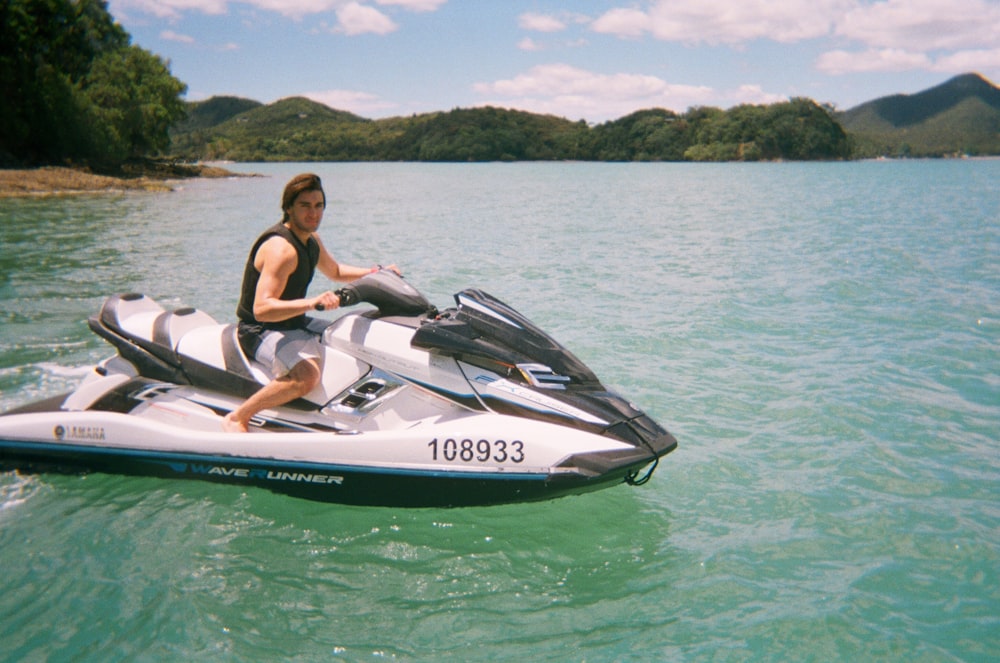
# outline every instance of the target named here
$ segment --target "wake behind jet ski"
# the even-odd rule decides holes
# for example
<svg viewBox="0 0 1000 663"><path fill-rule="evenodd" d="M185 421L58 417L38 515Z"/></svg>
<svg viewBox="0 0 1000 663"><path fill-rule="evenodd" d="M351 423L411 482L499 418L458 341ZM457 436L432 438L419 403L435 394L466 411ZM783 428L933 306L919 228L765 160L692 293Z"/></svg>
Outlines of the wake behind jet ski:
<svg viewBox="0 0 1000 663"><path fill-rule="evenodd" d="M272 378L262 365L248 359L239 346L235 324L222 324L193 307L168 311L144 294L112 295L89 321L91 329L114 346L118 353L100 363L75 391L0 414L0 462L23 469L68 469L213 480L261 487L314 500L362 505L437 506L483 505L549 499L624 483L639 484L649 479L660 458L677 447L675 438L640 410L607 389L580 360L514 309L476 288L455 294L455 306L440 312L406 281L387 270L357 280L338 291L344 306L364 302L376 307L347 313L332 321L312 320L324 343L322 383L302 398L254 417L250 434L223 433L221 419Z"/></svg>

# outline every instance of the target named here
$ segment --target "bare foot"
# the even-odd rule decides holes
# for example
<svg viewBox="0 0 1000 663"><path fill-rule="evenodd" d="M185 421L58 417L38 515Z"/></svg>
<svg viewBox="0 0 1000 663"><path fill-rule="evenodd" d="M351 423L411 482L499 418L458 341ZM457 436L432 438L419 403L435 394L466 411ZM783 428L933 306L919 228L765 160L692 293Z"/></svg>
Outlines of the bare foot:
<svg viewBox="0 0 1000 663"><path fill-rule="evenodd" d="M236 433L248 433L248 426L238 421L233 418L233 413L228 413L223 419L222 426L225 432Z"/></svg>

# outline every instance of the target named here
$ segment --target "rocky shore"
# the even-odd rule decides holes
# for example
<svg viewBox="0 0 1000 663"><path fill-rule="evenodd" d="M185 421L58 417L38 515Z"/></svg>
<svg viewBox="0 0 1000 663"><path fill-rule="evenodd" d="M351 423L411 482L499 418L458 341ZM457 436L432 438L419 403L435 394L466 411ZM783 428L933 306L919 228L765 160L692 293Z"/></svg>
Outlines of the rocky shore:
<svg viewBox="0 0 1000 663"><path fill-rule="evenodd" d="M116 193L135 191L170 192L179 180L200 177L232 177L241 176L220 167L198 164L178 164L151 162L128 166L115 176L96 174L84 169L65 167L45 167L33 169L0 169L0 198Z"/></svg>

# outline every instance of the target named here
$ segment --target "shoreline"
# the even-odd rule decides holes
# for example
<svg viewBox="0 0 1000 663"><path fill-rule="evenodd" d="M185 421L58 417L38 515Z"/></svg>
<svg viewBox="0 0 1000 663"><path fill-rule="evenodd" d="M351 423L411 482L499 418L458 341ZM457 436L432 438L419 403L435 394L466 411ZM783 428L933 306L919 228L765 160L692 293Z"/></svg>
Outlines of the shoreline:
<svg viewBox="0 0 1000 663"><path fill-rule="evenodd" d="M246 175L232 172L220 167L200 164L192 165L162 164L154 163L140 166L133 172L127 171L120 176L100 175L81 168L53 166L25 169L0 169L0 199L12 198L66 196L94 194L121 194L129 192L170 192L175 190L175 183L187 179L241 177Z"/></svg>

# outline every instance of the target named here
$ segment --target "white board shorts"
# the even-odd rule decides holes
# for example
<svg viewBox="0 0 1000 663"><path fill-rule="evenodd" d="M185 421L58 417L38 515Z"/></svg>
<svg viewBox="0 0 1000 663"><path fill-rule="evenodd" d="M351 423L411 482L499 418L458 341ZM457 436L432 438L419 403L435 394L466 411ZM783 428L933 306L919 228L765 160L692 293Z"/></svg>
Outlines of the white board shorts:
<svg viewBox="0 0 1000 663"><path fill-rule="evenodd" d="M321 359L323 355L319 336L315 333L306 329L293 329L291 330L265 330L260 337L261 341L255 356L256 360L272 371L273 377L279 377L287 374L297 364L304 360L314 359L321 365Z"/></svg>

